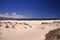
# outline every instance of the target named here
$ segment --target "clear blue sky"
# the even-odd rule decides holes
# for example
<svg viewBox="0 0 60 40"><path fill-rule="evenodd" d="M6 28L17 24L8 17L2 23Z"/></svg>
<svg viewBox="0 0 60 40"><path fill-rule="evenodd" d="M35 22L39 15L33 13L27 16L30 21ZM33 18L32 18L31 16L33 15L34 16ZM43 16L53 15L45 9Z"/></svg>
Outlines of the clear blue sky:
<svg viewBox="0 0 60 40"><path fill-rule="evenodd" d="M22 15L32 17L38 17L39 18L44 17L42 18L51 17L59 17L60 19L60 0L0 0L0 13L4 13L2 14L7 13L11 13L15 12L19 15Z"/></svg>

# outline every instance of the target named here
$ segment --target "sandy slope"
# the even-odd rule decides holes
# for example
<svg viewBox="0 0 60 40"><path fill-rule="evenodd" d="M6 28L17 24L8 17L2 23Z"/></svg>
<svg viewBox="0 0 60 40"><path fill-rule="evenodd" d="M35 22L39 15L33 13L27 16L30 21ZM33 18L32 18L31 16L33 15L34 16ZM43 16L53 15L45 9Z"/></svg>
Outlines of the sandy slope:
<svg viewBox="0 0 60 40"><path fill-rule="evenodd" d="M45 34L49 32L51 30L55 29L60 28L60 23L56 22L58 23L52 23L55 21L60 21L60 20L49 20L39 21L37 20L33 21L35 20L27 21L23 21L9 20L2 20L4 21L0 21L2 26L0 28L0 40L44 40L45 38ZM10 28L6 28L6 25L10 26L8 27ZM11 22L11 24L7 23L10 22ZM5 24L5 22L6 22L6 23ZM46 22L46 23L45 24L45 22ZM14 27L13 28L13 26L14 26Z"/></svg>

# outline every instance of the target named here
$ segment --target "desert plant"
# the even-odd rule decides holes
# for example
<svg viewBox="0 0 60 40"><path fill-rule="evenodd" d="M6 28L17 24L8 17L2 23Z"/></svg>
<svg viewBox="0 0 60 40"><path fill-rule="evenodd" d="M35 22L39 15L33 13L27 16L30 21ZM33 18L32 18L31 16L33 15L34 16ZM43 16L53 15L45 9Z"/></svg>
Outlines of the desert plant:
<svg viewBox="0 0 60 40"><path fill-rule="evenodd" d="M45 40L60 40L60 28L59 28L52 30L48 32L45 36L46 37Z"/></svg>

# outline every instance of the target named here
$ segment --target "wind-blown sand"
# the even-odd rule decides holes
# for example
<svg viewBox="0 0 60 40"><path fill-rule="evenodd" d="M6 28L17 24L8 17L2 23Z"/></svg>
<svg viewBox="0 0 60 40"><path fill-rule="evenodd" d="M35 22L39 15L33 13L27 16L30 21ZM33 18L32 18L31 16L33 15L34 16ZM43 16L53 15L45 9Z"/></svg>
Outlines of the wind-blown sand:
<svg viewBox="0 0 60 40"><path fill-rule="evenodd" d="M19 20L21 21L13 20L0 20L0 40L45 40L45 36L47 32L48 33L51 29L52 30L59 28L60 28L60 20Z"/></svg>

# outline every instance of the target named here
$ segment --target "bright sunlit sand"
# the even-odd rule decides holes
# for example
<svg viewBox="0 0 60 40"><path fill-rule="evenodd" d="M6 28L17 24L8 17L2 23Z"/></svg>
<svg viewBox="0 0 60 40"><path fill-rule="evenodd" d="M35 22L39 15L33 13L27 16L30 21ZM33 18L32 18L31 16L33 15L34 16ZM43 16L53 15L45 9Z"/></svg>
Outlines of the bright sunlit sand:
<svg viewBox="0 0 60 40"><path fill-rule="evenodd" d="M51 29L52 30L59 28L60 28L60 20L0 20L0 40L45 40L45 36L47 32L48 33Z"/></svg>

